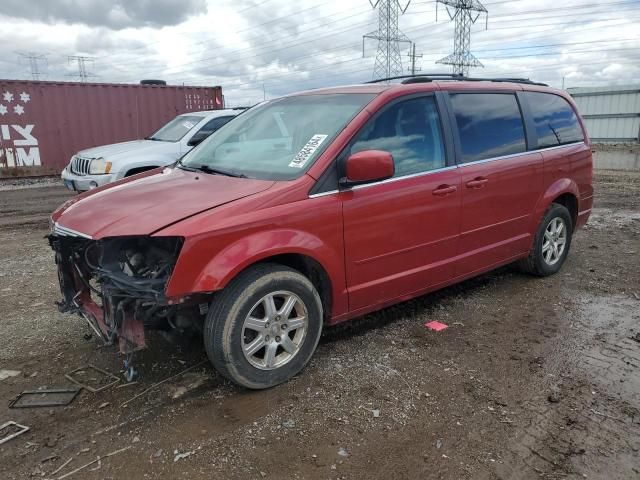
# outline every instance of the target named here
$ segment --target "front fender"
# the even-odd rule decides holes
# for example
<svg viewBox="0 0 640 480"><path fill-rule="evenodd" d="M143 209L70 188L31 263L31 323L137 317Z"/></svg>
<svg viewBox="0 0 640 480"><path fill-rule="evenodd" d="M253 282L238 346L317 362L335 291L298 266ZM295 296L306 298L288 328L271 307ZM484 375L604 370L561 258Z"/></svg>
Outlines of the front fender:
<svg viewBox="0 0 640 480"><path fill-rule="evenodd" d="M183 296L191 293L216 291L224 288L231 279L250 265L273 256L284 254L299 254L312 258L322 266L332 280L344 278L341 255L320 238L308 232L291 229L278 229L268 231L256 232L241 238L223 247L202 266L200 254L212 243L205 240L193 241L186 240L174 272L167 286L166 295L173 297ZM344 290L344 285L333 284L334 298Z"/></svg>

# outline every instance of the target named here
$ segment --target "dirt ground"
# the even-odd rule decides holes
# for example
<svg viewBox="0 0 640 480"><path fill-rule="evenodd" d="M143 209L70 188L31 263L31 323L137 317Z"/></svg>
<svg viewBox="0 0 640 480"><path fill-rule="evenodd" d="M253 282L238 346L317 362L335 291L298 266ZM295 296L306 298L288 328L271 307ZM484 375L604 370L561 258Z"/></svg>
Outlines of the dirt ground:
<svg viewBox="0 0 640 480"><path fill-rule="evenodd" d="M222 380L206 362L126 404L122 404L154 384L206 359L198 340L173 343L158 335L151 337L150 348L137 358L142 379L128 386L122 382L99 393L84 391L67 407L10 409L7 404L24 390L72 385L63 374L90 363L119 375L123 360L109 347L98 347L95 340L83 338L88 329L79 318L59 314L53 303L59 296L52 254L45 241L48 213L70 196L62 187L47 182L30 186L0 185L0 368L20 371L19 375L0 380L0 424L12 420L30 427L28 432L0 446L0 479L58 478L102 456L101 460L66 478L91 479L271 479L640 479L640 173L601 171L596 174L596 207L587 228L577 233L567 263L559 274L545 279L531 278L510 267L326 331L311 364L289 383L267 391L249 392ZM433 319L447 323L450 328L438 333L425 330L423 322Z"/></svg>

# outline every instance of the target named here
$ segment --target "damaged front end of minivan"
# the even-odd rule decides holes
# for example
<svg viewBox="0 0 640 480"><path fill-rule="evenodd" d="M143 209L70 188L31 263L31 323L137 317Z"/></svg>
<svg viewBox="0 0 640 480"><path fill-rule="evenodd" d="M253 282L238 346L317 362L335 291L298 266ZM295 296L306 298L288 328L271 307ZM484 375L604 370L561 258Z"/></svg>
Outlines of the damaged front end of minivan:
<svg viewBox="0 0 640 480"><path fill-rule="evenodd" d="M170 332L177 330L200 329L207 304L205 299L199 299L194 296L172 299L165 295L166 287L175 265L183 243L183 237L126 236L105 238L96 240L55 224L48 239L54 253L63 300L58 303L59 310L64 313L77 313L85 319L95 334L109 345L117 344L121 353L126 355L125 367L130 368L132 353L146 347L145 330L152 329Z"/></svg>

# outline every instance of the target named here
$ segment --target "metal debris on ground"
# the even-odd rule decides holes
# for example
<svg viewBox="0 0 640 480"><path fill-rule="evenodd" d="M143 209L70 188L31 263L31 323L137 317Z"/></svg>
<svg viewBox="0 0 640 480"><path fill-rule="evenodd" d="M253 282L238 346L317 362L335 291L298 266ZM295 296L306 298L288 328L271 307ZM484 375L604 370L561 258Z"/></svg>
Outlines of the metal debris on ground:
<svg viewBox="0 0 640 480"><path fill-rule="evenodd" d="M30 427L19 424L14 421L8 421L0 426L0 445L1 445L21 435L30 430Z"/></svg>
<svg viewBox="0 0 640 480"><path fill-rule="evenodd" d="M9 403L9 408L35 408L42 407L65 406L71 403L80 392L81 388L73 389L48 389L28 391L21 392L14 400Z"/></svg>
<svg viewBox="0 0 640 480"><path fill-rule="evenodd" d="M21 372L16 370L0 369L0 381L13 377L15 377L21 374Z"/></svg>
<svg viewBox="0 0 640 480"><path fill-rule="evenodd" d="M176 449L174 452L174 463L182 459L187 458L192 455L195 454L195 451L189 451L182 453L178 453L178 451Z"/></svg>
<svg viewBox="0 0 640 480"><path fill-rule="evenodd" d="M58 473L63 469L70 463L73 461L73 458L69 458L68 460L58 467L55 471L51 472L50 476L52 476Z"/></svg>
<svg viewBox="0 0 640 480"><path fill-rule="evenodd" d="M208 362L208 360L204 360L172 376L158 382L152 385L148 388L133 397L125 402L121 404L121 408L125 406L136 399L142 396L153 389L154 389L160 385L165 383L186 373L198 367L203 365Z"/></svg>
<svg viewBox="0 0 640 480"><path fill-rule="evenodd" d="M120 382L120 378L112 374L93 365L89 364L90 365L83 366L65 374L65 377L72 382L93 393L98 393ZM97 387L89 385L77 378L79 376L87 372L97 372L103 377L103 381L108 382ZM96 380L96 384L100 382L100 380L94 377L89 380Z"/></svg>
<svg viewBox="0 0 640 480"><path fill-rule="evenodd" d="M57 478L57 480L61 480L70 476L78 472L83 470L88 467L97 463L101 464L101 460L115 455L123 452L133 447L128 446L110 453L103 456L99 456L94 460L63 475Z"/></svg>
<svg viewBox="0 0 640 480"><path fill-rule="evenodd" d="M434 321L427 322L423 325L428 329L436 331L436 332L441 331L449 327L445 324L434 320Z"/></svg>

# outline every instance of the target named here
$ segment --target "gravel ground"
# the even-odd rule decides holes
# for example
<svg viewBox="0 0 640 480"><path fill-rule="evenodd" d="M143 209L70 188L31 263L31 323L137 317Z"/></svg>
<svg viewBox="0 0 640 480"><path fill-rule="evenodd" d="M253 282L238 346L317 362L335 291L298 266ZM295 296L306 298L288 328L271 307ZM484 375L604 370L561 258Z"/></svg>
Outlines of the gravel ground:
<svg viewBox="0 0 640 480"><path fill-rule="evenodd" d="M136 384L115 386L96 394L84 391L66 408L9 409L7 404L23 390L71 385L64 373L89 363L118 374L123 360L110 348L101 348L82 337L88 330L78 318L59 314L53 304L59 295L52 255L45 241L48 213L70 195L56 183L0 187L0 369L20 370L20 374L0 381L0 424L12 419L31 428L29 432L0 446L0 479L57 478L98 458L104 458L68 478L93 479L163 478L412 479L640 479L640 173L601 171L596 174L596 208L587 228L577 233L567 262L560 274L544 279L532 278L508 267L326 331L311 365L289 383L267 391L249 392L225 382L205 363L126 404L122 404L154 384L206 359L197 339L172 343L155 334L137 362L143 378ZM423 322L434 319L447 323L450 327L438 334L424 329Z"/></svg>

